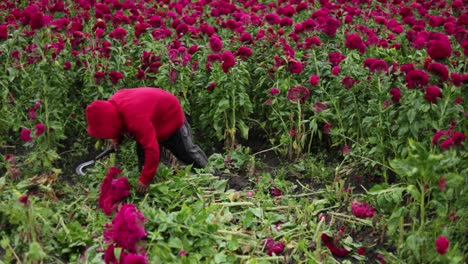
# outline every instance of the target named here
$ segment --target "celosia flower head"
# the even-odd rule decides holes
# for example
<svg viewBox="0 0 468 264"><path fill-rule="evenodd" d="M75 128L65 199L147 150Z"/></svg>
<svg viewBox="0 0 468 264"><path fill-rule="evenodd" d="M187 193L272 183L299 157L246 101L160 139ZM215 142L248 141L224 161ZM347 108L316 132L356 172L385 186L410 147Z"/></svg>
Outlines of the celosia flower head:
<svg viewBox="0 0 468 264"><path fill-rule="evenodd" d="M130 253L137 254L137 243L143 238L147 235L144 226L146 220L140 211L136 207L134 204L124 204L121 208L113 220L111 224L107 224L104 233L104 237L107 242L113 243L116 247L120 247L126 250Z"/></svg>
<svg viewBox="0 0 468 264"><path fill-rule="evenodd" d="M342 247L336 245L334 239L326 234L324 233L322 233L321 238L322 242L324 242L327 247L331 252L334 256L341 257L347 256L349 252L346 248Z"/></svg>
<svg viewBox="0 0 468 264"><path fill-rule="evenodd" d="M272 256L273 254L278 255L284 252L284 247L285 247L283 242L275 242L273 238L270 237L266 239L265 238L264 242L267 249L267 255Z"/></svg>
<svg viewBox="0 0 468 264"><path fill-rule="evenodd" d="M232 53L232 52L228 50L224 52L223 51L222 58L222 68L225 73L227 73L234 65L235 67L236 62L235 58Z"/></svg>
<svg viewBox="0 0 468 264"><path fill-rule="evenodd" d="M111 167L108 173L103 180L101 185L101 189L98 201L99 206L104 210L105 214L109 215L113 212L117 210L118 204L124 199L130 195L130 186L127 178L123 177L114 179L116 175L122 172L119 168Z"/></svg>
<svg viewBox="0 0 468 264"><path fill-rule="evenodd" d="M354 215L359 218L368 218L373 216L374 214L375 209L366 202L363 202L361 203L355 200L353 200L351 206L353 208L351 208Z"/></svg>
<svg viewBox="0 0 468 264"><path fill-rule="evenodd" d="M32 141L31 135L31 131L29 129L25 128L21 128L20 135L20 139L23 141L29 142Z"/></svg>
<svg viewBox="0 0 468 264"><path fill-rule="evenodd" d="M447 251L450 243L449 244L449 240L444 236L442 235L438 237L435 242L436 252L437 250L438 254L442 255L446 254Z"/></svg>
<svg viewBox="0 0 468 264"><path fill-rule="evenodd" d="M426 86L429 82L429 78L427 73L421 70L417 69L408 72L405 77L407 83L407 87L411 89L412 88L422 88Z"/></svg>
<svg viewBox="0 0 468 264"><path fill-rule="evenodd" d="M428 101L432 103L437 103L437 98L443 98L442 93L440 88L436 86L430 86L426 88L424 98Z"/></svg>
<svg viewBox="0 0 468 264"><path fill-rule="evenodd" d="M301 104L305 103L305 102L310 95L310 90L303 86L295 86L297 87L293 87L288 90L287 98L293 101L297 101L301 103Z"/></svg>

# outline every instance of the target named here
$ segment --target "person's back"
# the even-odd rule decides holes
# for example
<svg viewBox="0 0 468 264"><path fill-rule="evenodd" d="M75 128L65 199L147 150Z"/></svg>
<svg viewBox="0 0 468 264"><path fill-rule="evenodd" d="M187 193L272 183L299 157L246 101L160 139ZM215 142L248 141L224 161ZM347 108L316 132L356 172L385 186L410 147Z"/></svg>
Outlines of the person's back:
<svg viewBox="0 0 468 264"><path fill-rule="evenodd" d="M184 115L179 100L172 94L164 90L157 88L142 87L142 88L121 89L114 94L108 101L114 104L121 116L125 125L124 129L131 134L135 134L142 126L142 123L151 122L156 132L156 136L159 141L167 140L173 133L183 125L184 121Z"/></svg>

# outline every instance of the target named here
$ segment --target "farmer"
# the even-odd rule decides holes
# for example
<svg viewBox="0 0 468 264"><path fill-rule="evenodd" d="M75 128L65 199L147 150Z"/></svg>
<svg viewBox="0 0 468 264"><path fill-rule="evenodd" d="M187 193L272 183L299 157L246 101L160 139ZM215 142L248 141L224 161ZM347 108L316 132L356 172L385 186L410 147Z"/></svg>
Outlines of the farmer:
<svg viewBox="0 0 468 264"><path fill-rule="evenodd" d="M87 130L90 136L100 139L111 139L115 148L122 142L125 134L136 140L136 144L139 168L141 172L137 186L137 193L146 193L160 163L160 145L170 150L176 158L186 164L193 164L194 167L201 168L207 166L207 158L205 154L193 141L190 127L185 117L179 100L172 94L159 88L141 87L142 88L121 89L107 100L95 100L86 107L86 117L88 125Z"/></svg>

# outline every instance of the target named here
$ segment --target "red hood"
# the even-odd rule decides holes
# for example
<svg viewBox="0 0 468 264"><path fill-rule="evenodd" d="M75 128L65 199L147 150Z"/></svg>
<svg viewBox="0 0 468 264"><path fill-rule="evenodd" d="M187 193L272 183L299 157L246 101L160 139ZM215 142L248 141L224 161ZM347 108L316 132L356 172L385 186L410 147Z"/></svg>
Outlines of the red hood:
<svg viewBox="0 0 468 264"><path fill-rule="evenodd" d="M96 138L103 139L116 139L120 138L122 127L122 121L121 121L117 110L115 106L108 101L96 100L88 105L86 109L86 117L88 124L87 130L89 135Z"/></svg>

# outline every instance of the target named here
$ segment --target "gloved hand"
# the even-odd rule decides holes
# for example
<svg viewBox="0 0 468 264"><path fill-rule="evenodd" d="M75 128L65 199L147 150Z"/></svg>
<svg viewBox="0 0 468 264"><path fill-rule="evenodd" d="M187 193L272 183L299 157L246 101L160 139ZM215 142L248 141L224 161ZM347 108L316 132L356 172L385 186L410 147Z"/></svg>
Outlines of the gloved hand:
<svg viewBox="0 0 468 264"><path fill-rule="evenodd" d="M137 183L137 193L141 195L142 195L148 192L149 186L144 184L139 181Z"/></svg>

